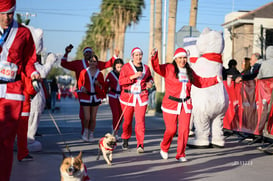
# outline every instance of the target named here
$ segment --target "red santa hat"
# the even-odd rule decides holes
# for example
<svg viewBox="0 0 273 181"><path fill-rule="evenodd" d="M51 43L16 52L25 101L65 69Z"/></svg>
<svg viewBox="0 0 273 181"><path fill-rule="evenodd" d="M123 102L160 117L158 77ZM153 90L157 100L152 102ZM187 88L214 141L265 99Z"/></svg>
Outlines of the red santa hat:
<svg viewBox="0 0 273 181"><path fill-rule="evenodd" d="M0 13L10 13L15 11L16 5L16 0L1 0L0 3Z"/></svg>
<svg viewBox="0 0 273 181"><path fill-rule="evenodd" d="M137 52L141 53L142 55L143 53L143 51L138 47L134 47L136 48L133 48L131 52L131 56L133 57L133 54Z"/></svg>
<svg viewBox="0 0 273 181"><path fill-rule="evenodd" d="M178 57L182 56L187 57L187 51L185 49L181 48L177 48L174 54L173 59L173 60Z"/></svg>
<svg viewBox="0 0 273 181"><path fill-rule="evenodd" d="M92 48L90 47L85 47L83 50L83 54L89 51L92 52L93 52Z"/></svg>

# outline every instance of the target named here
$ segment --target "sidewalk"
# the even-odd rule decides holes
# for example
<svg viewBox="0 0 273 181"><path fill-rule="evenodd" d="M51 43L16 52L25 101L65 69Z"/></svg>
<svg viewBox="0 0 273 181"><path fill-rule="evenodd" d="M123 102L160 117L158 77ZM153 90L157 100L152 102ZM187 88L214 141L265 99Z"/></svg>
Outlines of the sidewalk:
<svg viewBox="0 0 273 181"><path fill-rule="evenodd" d="M46 109L42 117L38 131L43 135L36 139L42 142L43 148L43 152L30 153L34 157L34 161L24 162L18 162L16 158L16 149L14 152L14 157L11 181L19 181L23 180L30 181L55 181L60 180L59 167L62 160L62 151L69 155L65 147L67 143L74 157L80 152L78 151L83 151L83 159L87 167L88 174L92 181L119 181L123 180L138 181L148 181L155 180L159 181L196 180L224 181L233 180L238 180L242 181L249 180L271 180L273 175L272 171L273 157L260 152L255 148L261 144L248 145L247 143L238 143L238 138L234 136L228 137L225 149L218 149L214 148L208 149L191 149L187 148L186 153L189 161L185 163L180 163L175 161L176 149L176 137L173 141L169 154L169 160L162 160L159 153L160 148L159 145L164 133L164 123L161 116L155 116L147 115L146 119L145 154L136 154L136 142L135 135L130 139L129 143L130 149L127 151L121 151L121 143L120 141L113 155L113 165L108 167L102 157L97 162L97 145L99 138L103 137L105 133L111 132L111 111L108 104L102 104L99 109L97 117L97 122L95 134L96 140L90 144L82 141L80 135L81 126L78 116L79 105L77 100L67 99L57 103L61 110L54 112L54 117L61 131L62 136L60 136Z"/></svg>

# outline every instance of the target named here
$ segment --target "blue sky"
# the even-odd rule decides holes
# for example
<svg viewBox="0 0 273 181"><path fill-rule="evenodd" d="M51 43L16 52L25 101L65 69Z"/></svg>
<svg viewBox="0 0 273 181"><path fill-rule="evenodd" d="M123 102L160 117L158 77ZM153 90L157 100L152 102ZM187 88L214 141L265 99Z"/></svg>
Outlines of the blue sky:
<svg viewBox="0 0 273 181"><path fill-rule="evenodd" d="M75 56L76 48L80 43L84 37L87 29L87 24L89 24L91 15L100 11L100 6L101 0L17 0L17 8L16 13L20 13L24 15L30 14L31 21L30 25L44 30L44 48L49 52L60 53L64 53L65 46L71 43L75 47L70 56ZM225 15L233 11L244 10L253 10L272 1L269 0L199 0L197 20L197 30L202 31L205 27L209 27L212 29L222 31L221 25L224 21ZM124 59L130 58L130 53L131 49L137 46L143 49L144 55L144 62L148 59L149 35L150 0L145 0L145 9L143 9L143 14L138 24L134 25L127 29L125 42ZM183 26L189 24L190 0L178 0L176 31L177 31ZM162 0L163 4L164 6L164 0Z"/></svg>

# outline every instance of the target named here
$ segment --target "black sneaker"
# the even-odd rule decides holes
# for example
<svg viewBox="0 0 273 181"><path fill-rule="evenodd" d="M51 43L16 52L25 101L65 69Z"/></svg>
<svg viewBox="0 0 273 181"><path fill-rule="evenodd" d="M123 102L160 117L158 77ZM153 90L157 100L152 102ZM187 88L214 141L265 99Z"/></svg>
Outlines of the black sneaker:
<svg viewBox="0 0 273 181"><path fill-rule="evenodd" d="M28 154L27 156L20 160L18 161L21 162L28 161L32 161L33 159L33 157L32 156Z"/></svg>
<svg viewBox="0 0 273 181"><path fill-rule="evenodd" d="M123 139L122 149L124 150L128 150L129 146L128 143L128 139Z"/></svg>
<svg viewBox="0 0 273 181"><path fill-rule="evenodd" d="M142 145L138 145L137 149L137 153L144 153L144 146Z"/></svg>

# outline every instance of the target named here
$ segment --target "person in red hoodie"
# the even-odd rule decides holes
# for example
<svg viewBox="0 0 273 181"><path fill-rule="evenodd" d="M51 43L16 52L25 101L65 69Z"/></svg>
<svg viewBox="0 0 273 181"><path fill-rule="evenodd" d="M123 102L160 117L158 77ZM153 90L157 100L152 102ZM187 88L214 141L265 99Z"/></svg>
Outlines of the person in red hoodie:
<svg viewBox="0 0 273 181"><path fill-rule="evenodd" d="M135 112L135 131L137 142L137 153L144 153L144 145L145 123L145 115L147 107L148 101L148 88L152 88L153 84L153 79L150 70L148 66L142 63L143 51L138 47L132 49L131 53L132 59L122 67L119 78L119 83L122 88L120 99L122 109L124 113L123 131L121 137L123 140L122 149L126 151L129 147L128 141L132 134L132 129L133 115Z"/></svg>
<svg viewBox="0 0 273 181"><path fill-rule="evenodd" d="M112 113L112 121L113 133L116 137L118 140L118 133L119 127L123 118L122 115L122 111L119 99L120 97L121 89L119 83L119 77L121 69L123 65L124 64L122 59L119 58L115 60L113 66L113 70L107 74L105 81L105 86L107 94L109 99L109 103Z"/></svg>
<svg viewBox="0 0 273 181"><path fill-rule="evenodd" d="M61 66L69 70L74 71L76 76L76 80L78 81L80 73L82 70L87 68L88 66L88 60L92 57L94 53L91 47L85 47L83 50L83 54L84 58L81 60L79 60L67 61L68 57L68 55L71 51L73 47L71 44L65 48L65 53L62 59L61 60ZM99 61L98 62L98 69L101 70L108 68L112 66L114 61L118 56L119 52L119 50L115 49L115 55L108 60L107 62ZM82 129L81 134L83 134L84 128L84 116L82 106L80 106L79 117L81 120Z"/></svg>
<svg viewBox="0 0 273 181"><path fill-rule="evenodd" d="M0 71L0 164L0 168L1 172L0 177L0 181L5 181L9 180L12 168L13 158L13 146L17 130L18 123L20 116L24 99L23 90L24 89L21 77L21 73L24 72L26 76L32 79L40 79L40 74L35 70L34 64L36 61L36 56L35 45L30 30L26 27L20 24L14 19L14 15L16 4L16 0L1 0L0 3Z"/></svg>
<svg viewBox="0 0 273 181"><path fill-rule="evenodd" d="M80 104L83 108L84 118L84 131L82 135L82 139L85 141L92 141L94 137L94 132L96 124L96 117L98 108L101 103L102 99L106 97L105 90L105 86L103 74L99 71L98 66L98 59L96 55L93 55L88 61L89 66L85 69L83 69L80 73L78 81L78 87L81 92L79 94L79 98Z"/></svg>
<svg viewBox="0 0 273 181"><path fill-rule="evenodd" d="M187 51L182 48L178 48L175 52L173 58L173 62L165 64L159 64L158 56L158 52L154 49L151 53L152 54L151 61L152 66L155 72L165 78L165 94L163 99L161 108L163 112L163 117L165 124L165 131L163 139L160 146L161 148L160 154L163 159L168 159L168 152L173 138L176 134L178 128L177 151L176 159L181 162L187 161L185 155L185 151L188 138L189 130L189 126L191 114L192 106L190 94L192 84L198 87L202 88L214 85L221 81L221 77L202 78L197 75L191 68L187 60Z"/></svg>

